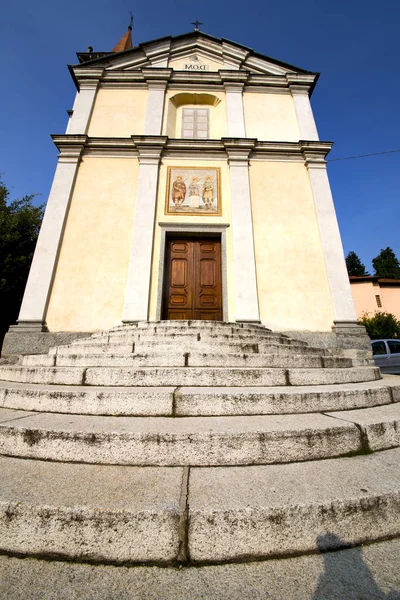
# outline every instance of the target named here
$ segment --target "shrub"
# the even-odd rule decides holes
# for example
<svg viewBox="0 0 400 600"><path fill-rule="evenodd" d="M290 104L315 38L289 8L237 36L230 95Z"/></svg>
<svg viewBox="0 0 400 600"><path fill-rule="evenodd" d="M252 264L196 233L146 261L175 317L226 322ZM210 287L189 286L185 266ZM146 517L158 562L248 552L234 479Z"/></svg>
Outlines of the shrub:
<svg viewBox="0 0 400 600"><path fill-rule="evenodd" d="M400 338L400 322L393 314L386 312L375 312L374 314L366 313L358 320L361 325L365 326L368 334L371 339L383 339Z"/></svg>

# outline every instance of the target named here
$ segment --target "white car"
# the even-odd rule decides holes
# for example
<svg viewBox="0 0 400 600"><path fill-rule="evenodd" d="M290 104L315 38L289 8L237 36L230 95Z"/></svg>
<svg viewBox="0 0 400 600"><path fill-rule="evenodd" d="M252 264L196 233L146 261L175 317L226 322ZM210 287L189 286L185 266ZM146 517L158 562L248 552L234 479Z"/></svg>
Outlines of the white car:
<svg viewBox="0 0 400 600"><path fill-rule="evenodd" d="M400 339L380 339L380 340L371 340L374 361L376 366L380 367L382 373L400 374Z"/></svg>

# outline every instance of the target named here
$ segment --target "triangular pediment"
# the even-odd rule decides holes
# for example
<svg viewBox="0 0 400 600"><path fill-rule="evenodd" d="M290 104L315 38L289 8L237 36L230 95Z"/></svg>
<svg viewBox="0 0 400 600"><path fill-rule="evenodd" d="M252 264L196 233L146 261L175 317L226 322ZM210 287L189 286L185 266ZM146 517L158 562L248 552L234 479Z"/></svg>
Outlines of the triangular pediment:
<svg viewBox="0 0 400 600"><path fill-rule="evenodd" d="M255 74L284 76L289 73L298 74L309 72L299 68L258 53L247 47L225 39L219 39L204 33L195 31L190 33L174 37L168 37L143 43L138 46L123 52L111 53L97 53L92 56L85 54L78 55L85 67L101 67L108 71L118 70L131 71L147 68L169 68L179 71L209 71L230 70L242 70Z"/></svg>

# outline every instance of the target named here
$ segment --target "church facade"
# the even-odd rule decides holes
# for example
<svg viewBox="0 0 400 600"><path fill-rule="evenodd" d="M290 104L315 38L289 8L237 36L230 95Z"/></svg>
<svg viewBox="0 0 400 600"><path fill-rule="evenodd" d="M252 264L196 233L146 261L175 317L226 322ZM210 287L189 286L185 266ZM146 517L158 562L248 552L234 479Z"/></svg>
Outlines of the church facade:
<svg viewBox="0 0 400 600"><path fill-rule="evenodd" d="M326 166L331 142L320 141L309 100L319 75L257 53L247 47L197 31L175 37L168 37L131 47L130 30L111 53L78 53L80 63L69 68L78 90L65 135L53 135L59 158L17 325L7 335L8 353L17 352L18 339L24 339L32 353L38 336L89 333L132 322L177 319L191 319L261 323L274 331L327 334L343 331L357 336L356 316Z"/></svg>

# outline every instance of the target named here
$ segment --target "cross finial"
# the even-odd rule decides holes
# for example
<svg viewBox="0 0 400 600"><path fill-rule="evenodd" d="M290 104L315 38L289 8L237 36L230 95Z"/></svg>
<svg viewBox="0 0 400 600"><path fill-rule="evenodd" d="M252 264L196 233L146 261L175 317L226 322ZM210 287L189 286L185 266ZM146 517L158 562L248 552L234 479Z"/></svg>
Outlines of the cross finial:
<svg viewBox="0 0 400 600"><path fill-rule="evenodd" d="M199 31L199 25L202 25L203 23L198 21L197 19L196 21L191 24L195 25L194 31Z"/></svg>
<svg viewBox="0 0 400 600"><path fill-rule="evenodd" d="M128 28L131 32L133 28L133 15L131 11L130 12L130 23L128 27Z"/></svg>

